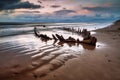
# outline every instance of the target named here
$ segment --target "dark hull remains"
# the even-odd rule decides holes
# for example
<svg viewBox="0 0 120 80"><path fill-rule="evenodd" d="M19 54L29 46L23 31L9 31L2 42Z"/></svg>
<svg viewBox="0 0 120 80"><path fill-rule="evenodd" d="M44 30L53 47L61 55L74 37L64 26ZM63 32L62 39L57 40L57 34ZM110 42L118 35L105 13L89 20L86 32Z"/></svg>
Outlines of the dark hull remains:
<svg viewBox="0 0 120 80"><path fill-rule="evenodd" d="M53 38L51 38L45 34L39 34L37 31L36 27L34 27L34 32L35 36L42 38L42 39L51 40Z"/></svg>
<svg viewBox="0 0 120 80"><path fill-rule="evenodd" d="M78 38L77 40L71 37L71 36L67 39L64 38L63 35L54 34L56 35L52 34L52 37L54 38L51 38L48 36L44 34L39 34L37 31L36 26L34 29L34 33L37 37L41 37L40 38L45 40L45 41L49 40L53 40L52 39L56 41L58 40L63 43L83 43L91 45L94 45L95 47L97 40L96 38L89 35L89 37L88 38L84 38L81 42Z"/></svg>

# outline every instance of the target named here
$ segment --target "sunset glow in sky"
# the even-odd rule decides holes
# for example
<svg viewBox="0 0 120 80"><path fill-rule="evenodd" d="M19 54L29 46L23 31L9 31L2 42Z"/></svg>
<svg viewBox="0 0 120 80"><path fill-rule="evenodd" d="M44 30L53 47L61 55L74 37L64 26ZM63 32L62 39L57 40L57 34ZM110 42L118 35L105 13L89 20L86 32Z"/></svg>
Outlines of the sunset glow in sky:
<svg viewBox="0 0 120 80"><path fill-rule="evenodd" d="M85 22L104 21L111 21L115 20L120 19L120 0L1 0L0 3L0 22Z"/></svg>

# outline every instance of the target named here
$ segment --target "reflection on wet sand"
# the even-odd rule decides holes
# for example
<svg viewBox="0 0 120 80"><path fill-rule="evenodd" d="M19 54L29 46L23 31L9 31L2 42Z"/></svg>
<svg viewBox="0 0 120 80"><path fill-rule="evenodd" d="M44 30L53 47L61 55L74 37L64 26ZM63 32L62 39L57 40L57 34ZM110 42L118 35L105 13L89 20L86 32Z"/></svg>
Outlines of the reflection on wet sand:
<svg viewBox="0 0 120 80"><path fill-rule="evenodd" d="M71 42L67 42L66 44L70 47L75 46L79 47L80 44L83 48L83 49L94 50L96 46L89 45L82 43L77 43ZM57 41L53 41L53 45L56 45L57 44L61 46L62 47L63 47L65 43L64 42ZM43 41L47 43L48 40L46 40L40 39Z"/></svg>
<svg viewBox="0 0 120 80"><path fill-rule="evenodd" d="M7 75L4 77L0 79L4 79L7 78L15 80L16 78L22 75L26 76L31 75L34 77L32 78L40 78L45 76L50 73L50 72L55 70L61 67L69 60L77 57L77 55L81 54L82 50L86 49L90 50L94 50L95 49L95 45L94 47L90 45L82 44L84 43L79 44L75 43L65 43L53 40L47 40L47 41L40 38L35 37L34 36L32 40L31 37L33 35L28 35L24 36L24 35L20 37L16 37L16 41L14 38L13 41L1 43L0 48L1 46L0 51L1 55L4 55L4 60L5 61L1 60L4 65L4 66L8 65L9 63L10 68L11 69L7 70L7 74L11 74L9 75ZM12 66L16 66L17 67L12 67ZM4 68L6 69L5 67Z"/></svg>

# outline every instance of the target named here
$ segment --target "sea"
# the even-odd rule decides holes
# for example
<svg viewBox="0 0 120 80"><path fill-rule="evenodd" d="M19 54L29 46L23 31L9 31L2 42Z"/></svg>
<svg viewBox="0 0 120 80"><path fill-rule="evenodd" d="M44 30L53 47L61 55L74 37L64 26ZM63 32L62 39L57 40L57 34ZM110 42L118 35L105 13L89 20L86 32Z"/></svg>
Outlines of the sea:
<svg viewBox="0 0 120 80"><path fill-rule="evenodd" d="M33 32L34 27L38 27L40 32L49 31L58 31L59 33L59 28L66 27L77 29L80 28L82 31L82 29L86 29L89 30L89 31L98 29L106 27L112 24L113 23L28 23L24 24L26 23L22 24L18 24L20 23L15 24L9 23L10 24L5 23L7 24L3 23L5 24L0 24L0 38L5 37L12 36L16 36L26 34L32 34ZM46 27L41 26L43 25L46 25Z"/></svg>

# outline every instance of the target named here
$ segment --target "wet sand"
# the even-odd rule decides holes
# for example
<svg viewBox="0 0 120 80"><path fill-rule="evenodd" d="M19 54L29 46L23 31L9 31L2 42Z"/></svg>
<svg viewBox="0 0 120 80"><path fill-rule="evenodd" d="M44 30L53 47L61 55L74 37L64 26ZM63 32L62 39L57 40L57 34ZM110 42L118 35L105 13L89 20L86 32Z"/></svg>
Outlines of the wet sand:
<svg viewBox="0 0 120 80"><path fill-rule="evenodd" d="M112 27L99 30L96 30L96 34L93 34L93 36L97 37L98 41L96 47L91 46L84 44L68 44L58 45L57 43L53 44L54 42L55 41L51 41L47 43L41 41L33 35L31 40L31 35L22 35L25 37L18 40L19 36L12 42L8 40L9 41L4 42L4 38L2 43L0 43L0 80L120 80L120 49L119 51L120 45L120 30L118 29L120 25L116 24L118 25L113 25ZM10 36L8 39L12 39ZM113 29L111 28L116 28L117 29ZM32 39L37 39L35 40ZM47 44L45 45L42 44Z"/></svg>

